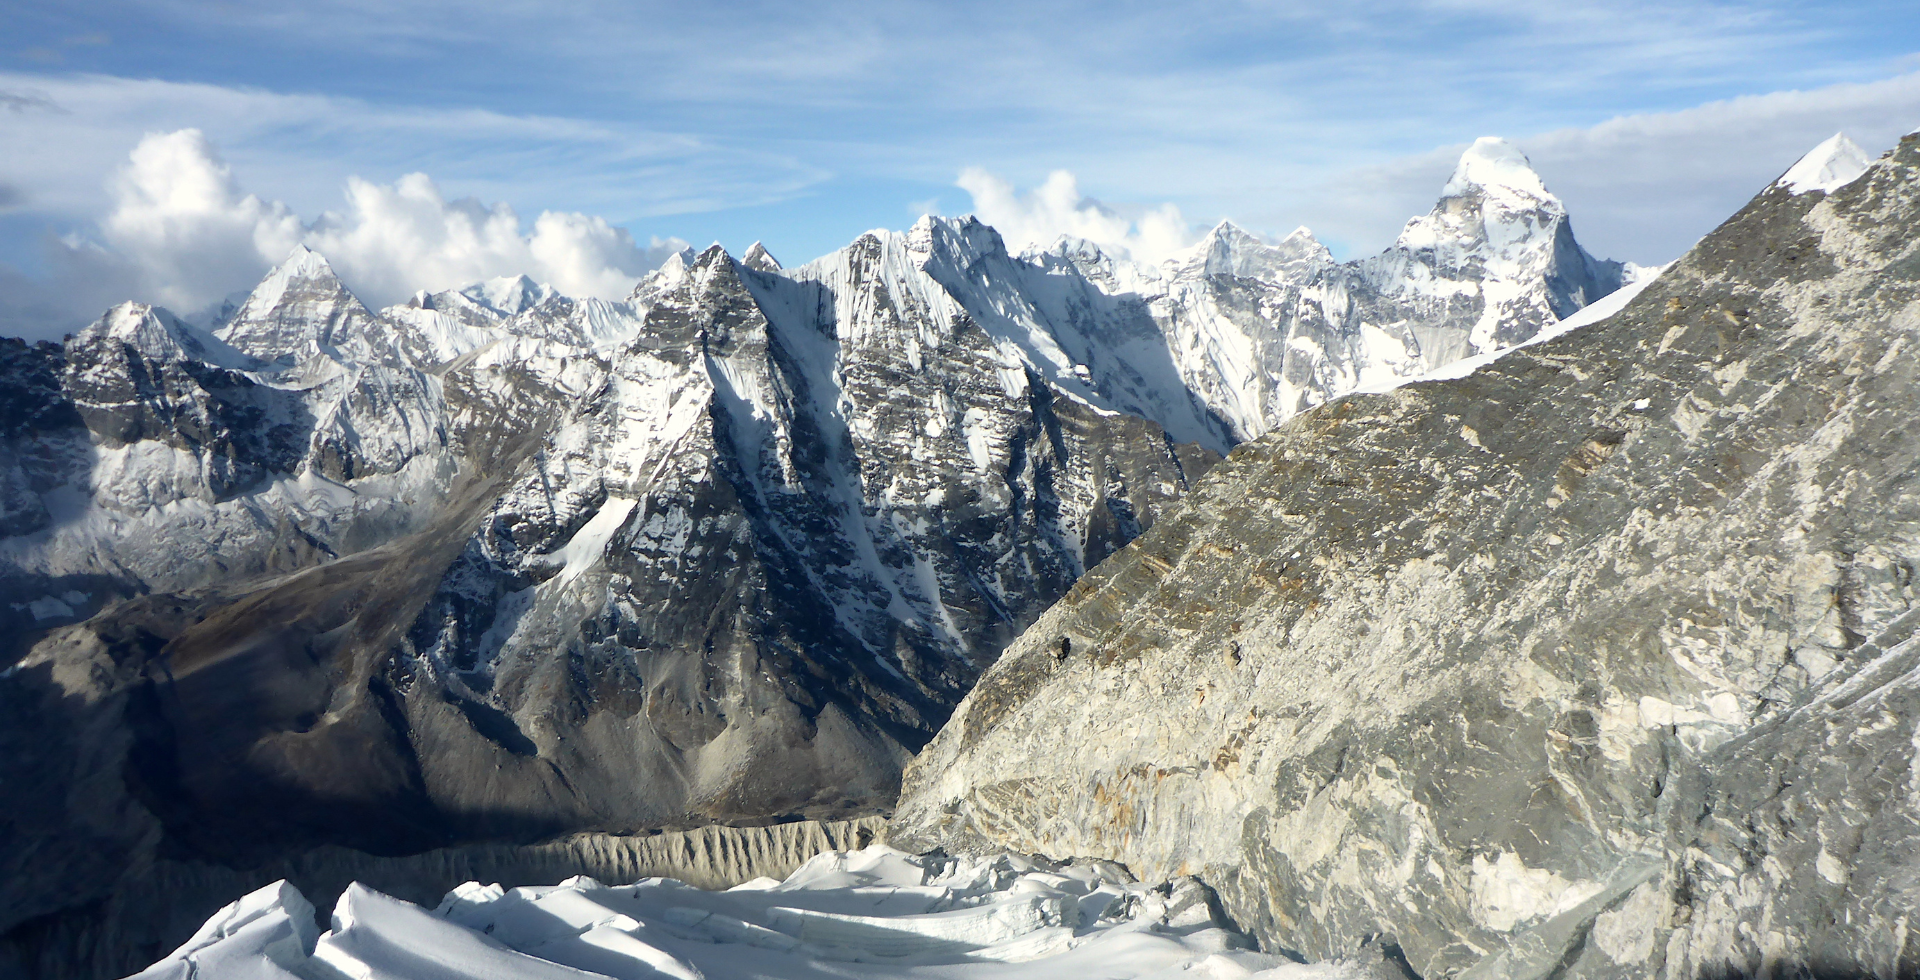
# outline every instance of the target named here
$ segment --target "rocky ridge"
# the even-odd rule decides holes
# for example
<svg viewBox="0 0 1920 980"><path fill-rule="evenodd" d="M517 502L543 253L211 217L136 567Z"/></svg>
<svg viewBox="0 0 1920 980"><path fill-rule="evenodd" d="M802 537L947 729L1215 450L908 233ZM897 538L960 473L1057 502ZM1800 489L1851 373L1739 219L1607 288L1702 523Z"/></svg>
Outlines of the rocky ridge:
<svg viewBox="0 0 1920 980"><path fill-rule="evenodd" d="M1234 452L1151 530L1088 576L1009 648L909 770L891 838L908 846L1086 855L1122 862L1139 875L1200 874L1265 946L1320 959L1391 940L1424 977L1909 976L1916 968L1914 709L1920 520L1913 347L1920 338L1920 135L1866 169L1821 163L1818 187L1786 179L1767 189L1610 318L1501 357L1462 377L1347 398L1295 418Z"/></svg>

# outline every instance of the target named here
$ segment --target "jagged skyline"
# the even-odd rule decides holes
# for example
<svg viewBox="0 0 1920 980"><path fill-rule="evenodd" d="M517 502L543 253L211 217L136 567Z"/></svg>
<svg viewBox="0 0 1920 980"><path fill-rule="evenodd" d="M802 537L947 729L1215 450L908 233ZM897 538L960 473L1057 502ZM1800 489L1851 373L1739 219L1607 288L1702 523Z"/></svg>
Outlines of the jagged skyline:
<svg viewBox="0 0 1920 980"><path fill-rule="evenodd" d="M468 234L512 252L540 237L539 215L558 215L560 249L601 249L626 276L661 257L652 242L723 243L737 254L758 238L791 263L828 253L870 227L904 228L923 212L1121 228L1116 237L1194 236L1223 217L1273 238L1306 223L1342 258L1379 250L1475 136L1515 139L1575 213L1595 252L1647 264L1669 260L1812 144L1844 129L1875 154L1920 120L1915 18L1896 4L1570 4L1539 10L1501 5L1390 3L1348 14L1252 4L1096 12L1058 3L956 13L910 4L879 13L824 3L800 9L577 6L562 10L325 3L270 13L195 5L96 1L8 13L10 45L0 52L0 132L11 149L0 173L0 321L74 330L104 307L60 280L61 265L120 253L126 191L141 175L132 155L147 137L199 130L205 151L174 155L160 183L188 185L211 174L230 183L212 221L253 199L312 223L382 211L415 221L405 227L362 222L364 235ZM428 289L452 284L399 262ZM261 269L229 276L242 289Z"/></svg>

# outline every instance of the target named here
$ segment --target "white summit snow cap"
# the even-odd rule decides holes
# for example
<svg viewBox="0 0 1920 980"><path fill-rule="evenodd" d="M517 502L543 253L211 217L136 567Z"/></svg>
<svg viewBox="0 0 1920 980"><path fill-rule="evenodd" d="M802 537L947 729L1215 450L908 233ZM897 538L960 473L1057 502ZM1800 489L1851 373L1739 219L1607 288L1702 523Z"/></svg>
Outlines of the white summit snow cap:
<svg viewBox="0 0 1920 980"><path fill-rule="evenodd" d="M1837 133L1812 149L1775 181L1775 185L1798 195L1814 191L1831 192L1859 177L1871 164L1865 152L1843 133Z"/></svg>
<svg viewBox="0 0 1920 980"><path fill-rule="evenodd" d="M778 272L782 270L782 266L771 254L760 241L755 241L747 250L741 261L747 267L766 272Z"/></svg>
<svg viewBox="0 0 1920 980"><path fill-rule="evenodd" d="M1332 254L1324 243L1319 242L1309 227L1301 225L1274 246L1291 257L1312 257L1319 261L1332 262Z"/></svg>
<svg viewBox="0 0 1920 980"><path fill-rule="evenodd" d="M510 316L534 307L558 295L558 291L548 284L535 282L525 275L506 277L499 277L468 285L459 290L461 294L502 314Z"/></svg>
<svg viewBox="0 0 1920 980"><path fill-rule="evenodd" d="M1508 189L1543 199L1553 198L1524 154L1512 144L1498 137L1480 137L1464 152L1442 194L1448 197L1460 195L1475 187Z"/></svg>
<svg viewBox="0 0 1920 980"><path fill-rule="evenodd" d="M333 271L324 256L302 244L295 246L284 261L274 270L274 274L287 278L308 278L333 275Z"/></svg>
<svg viewBox="0 0 1920 980"><path fill-rule="evenodd" d="M251 292L228 326L249 315L257 316L278 306L295 281L338 279L327 260L319 253L302 244L294 247L285 260L273 269Z"/></svg>

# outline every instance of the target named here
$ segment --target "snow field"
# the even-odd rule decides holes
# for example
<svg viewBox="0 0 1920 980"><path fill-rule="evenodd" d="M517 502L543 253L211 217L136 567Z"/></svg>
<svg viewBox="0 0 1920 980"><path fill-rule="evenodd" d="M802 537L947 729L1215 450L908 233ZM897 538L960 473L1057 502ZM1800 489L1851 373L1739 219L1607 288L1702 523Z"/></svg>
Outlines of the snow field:
<svg viewBox="0 0 1920 980"><path fill-rule="evenodd" d="M1359 968L1340 964L1302 965L1244 949L1245 940L1214 922L1200 886L1189 879L1155 888L1130 881L1112 865L1054 865L1007 854L968 859L920 858L877 844L859 851L821 853L780 883L764 877L722 892L708 892L664 877L611 887L581 876L554 886L507 888L470 882L452 891L432 912L354 883L340 898L327 933L318 933L306 898L283 880L223 908L184 945L133 980L292 980L583 980L722 980L726 978L901 978L1007 980L1078 977L1220 980L1361 977Z"/></svg>

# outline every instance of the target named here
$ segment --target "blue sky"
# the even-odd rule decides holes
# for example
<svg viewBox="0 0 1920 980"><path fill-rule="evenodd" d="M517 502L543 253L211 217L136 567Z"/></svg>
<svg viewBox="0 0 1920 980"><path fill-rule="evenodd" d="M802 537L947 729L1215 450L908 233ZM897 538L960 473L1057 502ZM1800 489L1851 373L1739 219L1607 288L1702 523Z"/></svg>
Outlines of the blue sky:
<svg viewBox="0 0 1920 980"><path fill-rule="evenodd" d="M0 2L0 252L0 292L12 291L11 333L76 313L56 290L27 303L17 298L72 274L73 250L138 252L104 224L123 205L129 155L145 135L195 128L236 200L251 194L307 222L348 206L349 178L385 188L411 172L429 175L441 200L506 204L528 227L543 210L597 216L634 236L638 256L655 237L743 247L760 238L788 263L826 253L873 226L905 227L921 209L964 214L974 203L955 181L970 166L1031 189L1057 169L1073 172L1079 192L1128 217L1171 203L1196 228L1226 218L1274 236L1306 223L1342 255L1386 246L1406 218L1426 209L1462 146L1481 134L1518 142L1569 208L1590 251L1645 263L1669 260L1825 135L1844 128L1876 154L1920 122L1920 16L1910 2L1524 3L1502 0L1144 3L601 3L320 0L284 5L218 0ZM165 287L151 270L113 283L152 293ZM239 288L256 272L241 262L224 274Z"/></svg>

